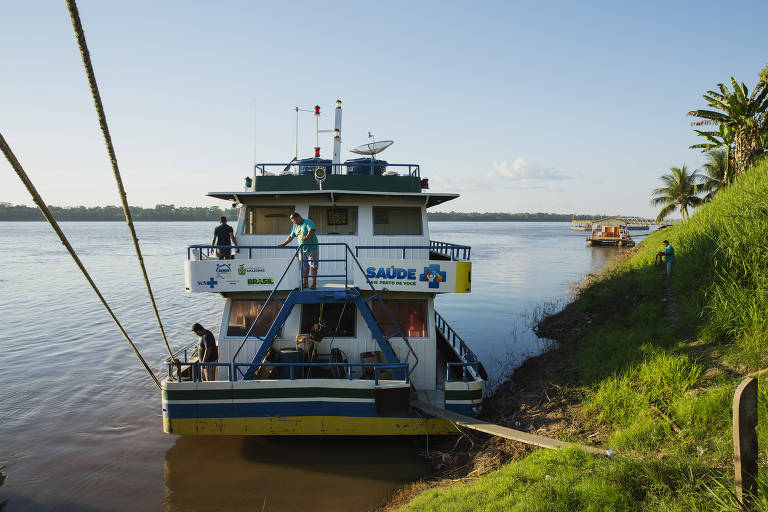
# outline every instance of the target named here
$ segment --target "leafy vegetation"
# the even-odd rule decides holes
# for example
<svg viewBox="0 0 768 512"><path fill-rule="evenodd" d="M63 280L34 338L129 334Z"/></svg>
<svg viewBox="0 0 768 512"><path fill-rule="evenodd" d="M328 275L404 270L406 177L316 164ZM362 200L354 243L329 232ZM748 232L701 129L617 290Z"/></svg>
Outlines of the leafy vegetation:
<svg viewBox="0 0 768 512"><path fill-rule="evenodd" d="M730 170L731 166L730 157L727 149L717 149L710 151L707 155L707 161L703 166L706 174L699 188L703 192L707 194L703 197L704 201L711 201L715 194L724 188L733 181L734 173Z"/></svg>
<svg viewBox="0 0 768 512"><path fill-rule="evenodd" d="M768 366L768 188L768 159L764 159L701 208L688 222L652 234L623 261L608 271L551 321L573 326L590 318L590 328L560 343L571 344L572 364L578 371L564 373L555 384L568 387L581 401L585 432L606 432L602 447L615 449L620 456L607 460L570 450L555 452L541 450L484 477L426 491L407 506L404 510L549 510L742 511L733 494L731 404L734 390L746 373ZM768 384L761 378L758 391L758 441L761 448L758 511L768 511L768 463L765 454L768 443ZM664 238L675 246L678 264L667 282L653 260Z"/></svg>
<svg viewBox="0 0 768 512"><path fill-rule="evenodd" d="M665 186L655 189L652 193L653 198L651 202L653 206L663 206L657 217L657 222L661 222L679 207L683 222L689 218L689 207L697 207L702 203L702 199L697 195L700 182L700 176L696 170L689 174L686 164L679 168L672 166L670 174L663 175L661 179Z"/></svg>
<svg viewBox="0 0 768 512"><path fill-rule="evenodd" d="M697 117L692 126L714 126L714 130L693 130L706 141L689 146L708 153L708 161L704 166L706 173L701 183L692 180L693 191L683 190L680 170L685 170L685 166L661 177L667 186L653 191L652 205L663 207L658 216L658 220L664 219L674 211L671 195L677 195L683 221L688 215L687 206L696 207L693 203L683 206L683 197L690 194L691 199L700 204L699 192L706 193L702 200L710 201L716 193L728 186L768 151L768 65L759 74L759 80L752 93L743 82L739 83L731 76L732 91L724 83L716 84L720 92L710 90L703 96L710 109L691 110L687 115Z"/></svg>
<svg viewBox="0 0 768 512"><path fill-rule="evenodd" d="M700 136L707 141L690 147L708 151L726 146L734 160L734 169L737 176L745 171L764 150L768 145L768 126L766 119L768 108L768 84L761 79L751 93L744 83L739 83L731 76L732 91L724 84L717 84L720 92L709 90L703 97L710 108L690 111L689 115L699 119L693 123L694 126L713 125L717 127L717 131L693 130Z"/></svg>

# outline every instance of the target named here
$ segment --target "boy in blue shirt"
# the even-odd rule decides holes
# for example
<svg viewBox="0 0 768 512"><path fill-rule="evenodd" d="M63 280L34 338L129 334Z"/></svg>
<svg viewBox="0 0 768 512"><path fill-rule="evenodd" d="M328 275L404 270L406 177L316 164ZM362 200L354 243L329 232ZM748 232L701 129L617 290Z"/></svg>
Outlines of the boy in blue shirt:
<svg viewBox="0 0 768 512"><path fill-rule="evenodd" d="M290 215L290 220L294 225L288 237L279 246L284 246L291 242L294 238L298 238L300 243L300 249L299 254L302 265L303 284L304 288L308 288L308 276L311 272L313 279L311 289L315 289L316 285L318 269L319 249L315 226L313 222L309 219L303 219L300 214L295 212Z"/></svg>

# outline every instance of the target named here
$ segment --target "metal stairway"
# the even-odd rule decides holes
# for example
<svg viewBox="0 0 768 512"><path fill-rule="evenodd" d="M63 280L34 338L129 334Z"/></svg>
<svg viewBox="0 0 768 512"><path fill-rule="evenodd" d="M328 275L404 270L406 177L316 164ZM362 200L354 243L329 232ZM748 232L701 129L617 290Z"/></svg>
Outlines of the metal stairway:
<svg viewBox="0 0 768 512"><path fill-rule="evenodd" d="M355 255L346 243L320 243L319 246L345 246L345 259L319 259L317 263L344 262L344 274L334 274L318 275L317 278L344 278L344 290L310 289L303 287L303 279L309 276L300 272L299 286L289 292L285 299L280 299L275 296L280 285L294 263L301 265L298 256L300 248L297 249L278 282L274 286L233 357L234 362L247 341L261 317L270 302L276 302L283 305L265 336L255 336L261 343L249 367L244 373L238 368L238 372L241 380L250 380L263 362L276 337L296 304L341 303L353 303L361 314L388 363L400 363L399 359L391 346L390 338L402 338L408 350L406 362L412 355L416 362L407 370L409 377L418 364L419 359L411 345L404 330L391 314L376 289L367 277ZM378 302L390 321L395 327L395 331L388 336L384 334L369 305L374 299ZM350 285L349 272L350 259L359 269L372 293L367 299L363 297L362 291L359 287Z"/></svg>

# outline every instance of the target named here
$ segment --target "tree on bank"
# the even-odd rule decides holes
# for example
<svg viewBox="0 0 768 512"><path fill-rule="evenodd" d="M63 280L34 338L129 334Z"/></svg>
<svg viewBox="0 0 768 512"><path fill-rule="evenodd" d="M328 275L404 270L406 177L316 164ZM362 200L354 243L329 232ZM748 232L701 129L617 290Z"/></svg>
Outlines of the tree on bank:
<svg viewBox="0 0 768 512"><path fill-rule="evenodd" d="M733 168L736 178L753 164L757 156L763 153L768 145L768 125L766 121L768 106L768 83L763 78L761 72L761 79L751 93L744 83L739 83L731 76L732 92L725 84L718 84L719 92L710 90L703 97L711 109L691 110L689 115L699 119L691 124L697 126L713 125L718 129L711 131L694 130L696 134L704 138L707 142L693 145L689 148L705 151L725 147L733 159Z"/></svg>
<svg viewBox="0 0 768 512"><path fill-rule="evenodd" d="M675 167L670 168L671 173L662 175L661 179L665 186L653 190L651 204L655 206L663 206L655 221L661 222L678 208L684 222L690 217L688 209L697 207L703 203L703 199L697 196L701 177L696 170L689 174L686 164L679 168Z"/></svg>
<svg viewBox="0 0 768 512"><path fill-rule="evenodd" d="M706 173L703 177L703 180L699 187L700 191L705 192L704 201L711 201L715 194L731 183L733 179L733 174L730 169L731 165L730 155L726 149L717 149L710 151L707 155L708 160L703 166Z"/></svg>

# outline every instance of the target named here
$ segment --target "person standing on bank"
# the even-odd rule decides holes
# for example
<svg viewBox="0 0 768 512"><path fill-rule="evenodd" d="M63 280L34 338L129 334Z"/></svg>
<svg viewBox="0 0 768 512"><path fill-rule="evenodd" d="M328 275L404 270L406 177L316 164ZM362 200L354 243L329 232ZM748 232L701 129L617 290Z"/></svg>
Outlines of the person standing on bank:
<svg viewBox="0 0 768 512"><path fill-rule="evenodd" d="M227 218L223 215L220 219L220 224L214 231L213 239L211 245L227 246L231 246L233 241L236 248L238 245L237 241L235 237L233 228L227 224ZM218 248L216 252L218 259L232 259L231 248ZM235 252L239 252L239 248L237 248Z"/></svg>
<svg viewBox="0 0 768 512"><path fill-rule="evenodd" d="M218 362L218 349L213 334L208 330L202 327L200 323L195 323L192 327L192 331L199 336L198 345L198 362L213 363ZM202 381L215 381L216 366L201 366L202 370Z"/></svg>
<svg viewBox="0 0 768 512"><path fill-rule="evenodd" d="M663 252L664 258L666 265L666 276L670 276L672 272L673 267L676 262L674 249L668 240L664 240L663 244L665 248Z"/></svg>
<svg viewBox="0 0 768 512"><path fill-rule="evenodd" d="M319 247L314 223L309 219L305 219L299 214L295 212L290 215L290 220L294 225L288 237L279 246L283 247L289 243L295 238L299 238L300 246L299 253L301 261L304 288L316 289L316 285L318 269ZM308 286L308 274L310 274L310 269L313 279L311 287Z"/></svg>

